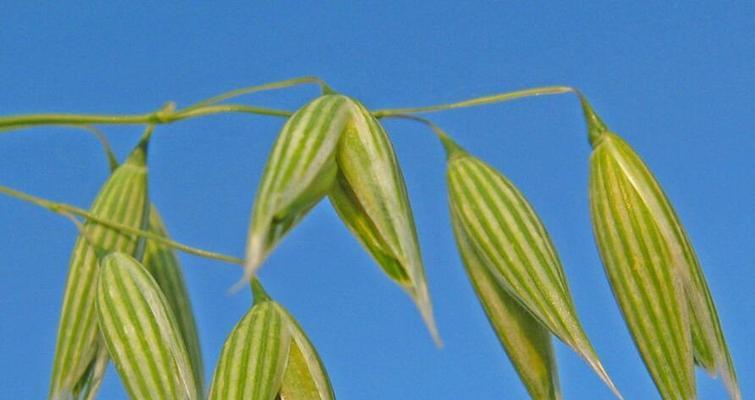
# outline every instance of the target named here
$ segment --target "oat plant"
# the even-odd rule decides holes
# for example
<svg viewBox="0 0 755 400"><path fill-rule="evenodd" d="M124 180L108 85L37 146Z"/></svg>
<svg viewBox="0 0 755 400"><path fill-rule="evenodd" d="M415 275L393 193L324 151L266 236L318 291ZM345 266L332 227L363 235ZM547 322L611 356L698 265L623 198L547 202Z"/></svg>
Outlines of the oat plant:
<svg viewBox="0 0 755 400"><path fill-rule="evenodd" d="M591 148L589 197L595 241L616 301L649 374L663 399L696 399L695 365L722 379L731 399L741 399L733 364L710 290L688 236L656 178L630 145L602 122L581 92L566 86L542 87L423 107L370 110L354 98L336 92L320 79L305 77L231 91L180 109L172 102L149 114L122 115L37 114L0 117L0 133L49 125L84 129L102 140L112 171L88 210L0 186L0 193L43 207L74 221L80 233L71 254L59 326L49 390L49 399L95 399L108 363L112 361L130 399L199 399L322 400L336 397L323 362L304 330L284 307L267 294L256 274L276 247L317 204L327 198L339 217L386 277L402 288L416 305L432 339L441 346L411 206L401 168L381 119L396 118L422 123L437 136L445 152L450 219L462 265L493 330L532 399L562 399L553 338L568 346L590 366L616 398L623 398L610 376L611 365L603 365L580 321L563 265L544 225L522 191L498 169L475 156L423 114L509 101L530 96L573 94L581 101ZM223 113L249 113L285 119L263 170L250 215L246 251L242 258L212 252L171 240L148 191L148 146L161 124ZM242 267L233 291L248 286L255 298L248 311L228 335L211 378L205 379L198 331L176 250ZM304 84L318 84L322 93L294 112L229 102L250 93ZM146 132L121 164L110 150L106 136L93 126L143 125Z"/></svg>

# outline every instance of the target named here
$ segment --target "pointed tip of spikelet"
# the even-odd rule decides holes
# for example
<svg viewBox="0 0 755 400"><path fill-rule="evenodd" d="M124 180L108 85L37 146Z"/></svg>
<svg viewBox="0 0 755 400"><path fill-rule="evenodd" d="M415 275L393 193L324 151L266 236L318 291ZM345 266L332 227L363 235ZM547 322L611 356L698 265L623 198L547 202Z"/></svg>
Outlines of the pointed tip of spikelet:
<svg viewBox="0 0 755 400"><path fill-rule="evenodd" d="M253 280L256 280L257 272L262 260L260 256L248 256L245 261L244 265L242 266L243 270L243 275L237 282L233 284L229 290L229 293L235 294L243 288L252 283ZM253 255L260 254L251 244L247 253Z"/></svg>
<svg viewBox="0 0 755 400"><path fill-rule="evenodd" d="M592 348L589 348L589 350L578 350L578 354L585 360L596 373L601 380L605 383L618 399L623 400L623 397L620 392L616 386L613 382Z"/></svg>
<svg viewBox="0 0 755 400"><path fill-rule="evenodd" d="M256 278L257 273L266 255L265 248L267 244L266 243L263 236L252 233L249 237L247 244L246 253L244 261L242 278L232 286L229 290L230 293L236 293L244 287L249 284L251 280Z"/></svg>
<svg viewBox="0 0 755 400"><path fill-rule="evenodd" d="M439 348L443 348L443 342L440 336L434 316L433 308L428 296L412 296L415 303L428 330L436 346Z"/></svg>

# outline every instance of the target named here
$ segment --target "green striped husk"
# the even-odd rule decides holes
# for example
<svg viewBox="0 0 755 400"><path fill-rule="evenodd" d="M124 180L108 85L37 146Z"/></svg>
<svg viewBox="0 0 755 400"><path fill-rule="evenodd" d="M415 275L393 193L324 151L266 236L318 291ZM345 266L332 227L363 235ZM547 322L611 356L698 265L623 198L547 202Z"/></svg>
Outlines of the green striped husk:
<svg viewBox="0 0 755 400"><path fill-rule="evenodd" d="M375 118L357 101L340 95L325 95L313 101L294 114L285 125L275 144L265 169L255 201L247 244L244 283L256 271L278 241L326 194L342 219L388 275L407 291L416 303L435 340L439 342L412 215L404 182L395 154L386 134Z"/></svg>
<svg viewBox="0 0 755 400"><path fill-rule="evenodd" d="M472 246L461 227L459 217L452 212L451 219L460 254L469 278L491 325L529 393L531 398L541 400L555 400L561 398L556 364L550 332L539 322L512 296L508 292L488 269L484 262Z"/></svg>
<svg viewBox="0 0 755 400"><path fill-rule="evenodd" d="M732 360L726 345L715 306L699 263L689 240L674 210L655 178L640 158L626 142L606 128L584 99L583 105L590 130L590 140L593 150L590 160L590 198L595 237L609 281L639 351L663 399L695 399L694 362L713 374L721 374L732 399L741 399Z"/></svg>
<svg viewBox="0 0 755 400"><path fill-rule="evenodd" d="M188 351L195 382L197 386L197 393L203 393L203 373L204 369L201 354L201 350L195 321L188 292L178 260L173 249L152 240L147 240L142 260L145 267L156 281L168 302L172 312L175 317L185 346ZM148 231L162 236L169 237L156 208L152 205L150 211Z"/></svg>
<svg viewBox="0 0 755 400"><path fill-rule="evenodd" d="M270 299L256 280L252 284L255 292L255 304L234 329L224 345L214 376L210 392L210 399L309 400L335 399L329 380L318 355L298 324L284 308Z"/></svg>
<svg viewBox="0 0 755 400"><path fill-rule="evenodd" d="M579 354L586 361L617 396L621 396L604 369L578 320L562 267L548 234L532 208L520 192L502 175L493 168L454 145L447 144L448 156L448 168L447 173L451 211L457 222L457 230L479 257L480 262L501 287L548 330Z"/></svg>
<svg viewBox="0 0 755 400"><path fill-rule="evenodd" d="M292 337L291 346L289 352L289 356L278 396L282 400L333 400L335 396L328 377L321 360L315 349L295 319L281 306L276 303L276 307L281 314L285 324L289 327Z"/></svg>
<svg viewBox="0 0 755 400"><path fill-rule="evenodd" d="M139 262L125 254L116 252L108 255L102 259L96 301L98 323L108 350L131 399L199 399L202 395L197 390L189 355L184 343L179 326L168 301L151 275Z"/></svg>
<svg viewBox="0 0 755 400"><path fill-rule="evenodd" d="M336 176L335 153L337 143L351 113L352 106L346 97L338 95L325 95L309 103L289 118L278 137L266 165L254 203L247 242L243 282L247 282L283 236L307 214L326 194L332 185Z"/></svg>
<svg viewBox="0 0 755 400"><path fill-rule="evenodd" d="M93 397L102 377L107 358L100 351L103 345L98 333L95 308L95 293L98 274L98 258L111 251L119 251L133 255L137 251L138 239L94 223L87 222L84 227L84 231L78 238L72 253L59 326L49 395L51 399L87 398ZM116 169L101 189L91 208L91 212L98 217L135 228L146 227L147 201L147 173L146 162L149 133L147 133L122 165Z"/></svg>
<svg viewBox="0 0 755 400"><path fill-rule="evenodd" d="M354 113L342 135L337 149L336 160L338 171L336 182L329 195L332 204L344 222L377 262L386 274L400 285L411 297L417 305L435 341L441 343L435 323L415 226L404 180L394 151L386 133L377 120L359 102L353 101Z"/></svg>

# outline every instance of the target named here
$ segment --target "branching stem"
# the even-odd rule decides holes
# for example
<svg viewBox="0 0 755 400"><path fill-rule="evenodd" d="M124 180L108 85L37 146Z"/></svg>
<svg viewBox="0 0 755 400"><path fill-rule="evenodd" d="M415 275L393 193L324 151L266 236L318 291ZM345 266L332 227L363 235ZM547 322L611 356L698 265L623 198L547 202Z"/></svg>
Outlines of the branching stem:
<svg viewBox="0 0 755 400"><path fill-rule="evenodd" d="M5 117L0 117L0 132L13 129L21 129L44 125L62 125L71 126L99 124L131 125L144 124L166 124L186 119L217 114L230 113L245 113L270 116L287 117L291 115L290 111L237 104L214 104L194 108L174 111L166 107L152 113L129 115L70 114L33 114Z"/></svg>
<svg viewBox="0 0 755 400"><path fill-rule="evenodd" d="M389 109L377 110L371 113L377 118L418 113L426 113L479 106L509 101L522 98L545 95L550 95L570 93L576 92L576 89L566 86L548 86L498 94L490 95L452 103L419 107Z"/></svg>
<svg viewBox="0 0 755 400"><path fill-rule="evenodd" d="M74 215L85 219L91 223L99 224L118 231L152 240L159 243L196 256L217 260L233 264L242 265L244 261L238 258L189 246L166 238L161 235L103 219L87 211L69 204L55 202L15 190L4 186L0 186L0 193L4 194L23 201L28 202L58 214L68 216Z"/></svg>

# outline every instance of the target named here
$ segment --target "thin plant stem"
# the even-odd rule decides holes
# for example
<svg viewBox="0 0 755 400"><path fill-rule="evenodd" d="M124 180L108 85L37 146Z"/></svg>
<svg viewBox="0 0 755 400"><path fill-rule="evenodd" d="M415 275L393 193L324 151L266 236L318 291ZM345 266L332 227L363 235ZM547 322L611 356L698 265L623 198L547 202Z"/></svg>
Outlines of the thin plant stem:
<svg viewBox="0 0 755 400"><path fill-rule="evenodd" d="M406 119L418 122L430 128L435 134L442 143L446 146L454 143L450 136L445 131L432 121L426 118L421 117L414 115L410 114L390 113L392 114L382 117L385 118Z"/></svg>
<svg viewBox="0 0 755 400"><path fill-rule="evenodd" d="M190 110L199 107L215 104L226 100L244 95L269 90L286 88L306 84L315 84L319 85L322 92L327 93L333 91L322 79L312 76L295 78L259 85L251 86L230 91L224 93L196 103L183 110Z"/></svg>
<svg viewBox="0 0 755 400"><path fill-rule="evenodd" d="M78 128L83 129L93 134L99 141L105 153L111 171L116 169L118 165L117 157L113 151L109 141L105 133L98 129L92 126L84 125L82 126L72 125L71 128Z"/></svg>
<svg viewBox="0 0 755 400"><path fill-rule="evenodd" d="M229 112L237 112L271 116L287 117L291 115L289 111L235 104L219 106L216 103L247 94L268 90L287 88L298 85L314 83L318 85L323 93L331 93L332 89L322 79L312 76L306 76L261 85L251 86L226 92L194 104L175 112L175 104L171 102L156 112L130 115L69 114L33 114L4 117L0 117L0 131L43 125L66 125L99 124L165 124L189 118Z"/></svg>
<svg viewBox="0 0 755 400"><path fill-rule="evenodd" d="M155 233L133 228L129 226L103 219L87 211L69 204L55 202L12 189L4 186L0 186L0 193L39 206L55 213L67 216L73 215L83 218L92 223L96 223L121 232L142 237L193 255L239 265L243 265L243 260L239 258L205 250L193 247L168 239L161 235Z"/></svg>
<svg viewBox="0 0 755 400"><path fill-rule="evenodd" d="M572 93L576 91L574 88L566 86L548 86L498 94L490 95L452 103L419 107L388 109L376 110L371 113L377 118L387 117L400 114L429 113L454 109L465 108L497 103L504 102L527 97Z"/></svg>
<svg viewBox="0 0 755 400"><path fill-rule="evenodd" d="M290 111L237 104L209 105L183 110L173 110L171 102L166 106L157 111L151 113L127 115L81 114L32 114L4 117L0 117L0 132L13 129L21 129L44 125L56 125L73 126L99 124L134 125L139 124L166 124L186 119L224 113L244 113L269 116L288 117L292 114Z"/></svg>

